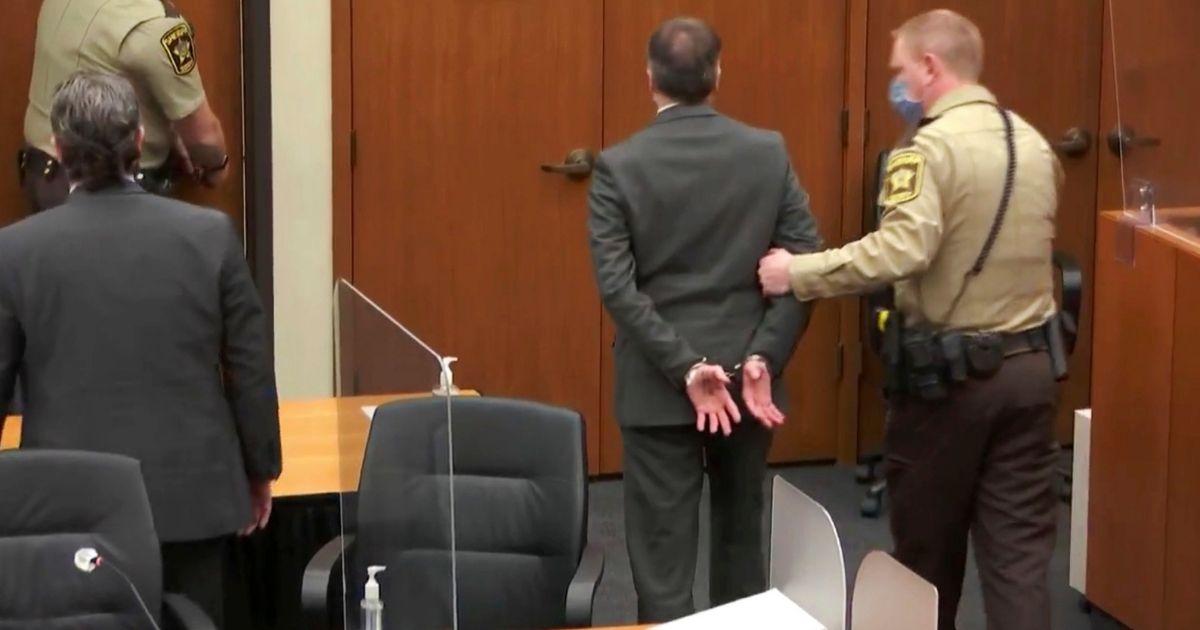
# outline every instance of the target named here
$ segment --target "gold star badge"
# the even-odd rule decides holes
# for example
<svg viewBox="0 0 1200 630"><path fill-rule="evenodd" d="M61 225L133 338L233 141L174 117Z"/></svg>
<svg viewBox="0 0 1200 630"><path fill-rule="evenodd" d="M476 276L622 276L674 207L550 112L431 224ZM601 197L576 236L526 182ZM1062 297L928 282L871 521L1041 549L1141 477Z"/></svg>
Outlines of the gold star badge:
<svg viewBox="0 0 1200 630"><path fill-rule="evenodd" d="M892 154L889 159L887 169L883 204L888 205L897 205L911 201L919 196L922 189L925 160L923 155L913 150L904 150Z"/></svg>
<svg viewBox="0 0 1200 630"><path fill-rule="evenodd" d="M180 23L168 30L161 38L161 45L176 75L184 76L190 73L194 70L196 63L193 39L190 27L185 23Z"/></svg>

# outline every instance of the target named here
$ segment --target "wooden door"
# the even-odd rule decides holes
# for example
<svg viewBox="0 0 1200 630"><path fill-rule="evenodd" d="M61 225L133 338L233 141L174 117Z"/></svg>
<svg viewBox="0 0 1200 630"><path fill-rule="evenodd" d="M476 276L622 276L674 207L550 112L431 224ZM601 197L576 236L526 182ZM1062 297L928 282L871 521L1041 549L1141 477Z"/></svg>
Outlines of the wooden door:
<svg viewBox="0 0 1200 630"><path fill-rule="evenodd" d="M1079 128L1092 136L1090 148L1080 156L1058 154L1066 172L1066 186L1059 205L1056 247L1075 255L1084 271L1085 284L1080 335L1070 366L1071 375L1061 397L1057 433L1060 441L1072 441L1073 409L1087 407L1090 383L1092 270L1096 207L1099 90L1103 6L1100 0L1049 0L1038 2L1023 0L872 0L869 11L866 89L869 125L864 167L866 187L873 186L878 152L894 146L903 126L888 104L887 88L895 73L888 68L892 43L891 31L916 14L938 8L947 8L960 12L979 26L986 46L982 82L996 94L1001 104L1020 114L1053 143L1071 128ZM879 395L883 375L877 358L867 349L860 392L860 450L877 451L882 439L884 408ZM874 190L865 191L867 201L874 201Z"/></svg>
<svg viewBox="0 0 1200 630"><path fill-rule="evenodd" d="M27 216L25 198L19 186L16 165L17 152L24 144L23 124L28 97L38 14L41 2L10 2L5 8L5 18L0 25L0 41L3 41L4 53L0 55L0 76L6 87L0 95L0 226L7 225Z"/></svg>
<svg viewBox="0 0 1200 630"><path fill-rule="evenodd" d="M586 244L586 180L541 171L539 164L559 163L572 148L599 149L601 140L602 1L356 0L352 5L352 114L356 151L353 179L352 276L358 287L442 354L462 357L455 370L458 383L488 395L521 397L577 409L588 421L589 464L594 473L599 469L600 309Z"/></svg>
<svg viewBox="0 0 1200 630"><path fill-rule="evenodd" d="M823 237L832 244L841 230L842 156L841 120L845 66L846 9L844 0L759 0L735 2L728 0L604 0L604 145L617 143L649 123L656 113L645 83L645 54L647 38L662 21L677 15L694 15L711 23L722 39L722 78L713 103L722 112L750 124L782 131L799 177L809 194ZM785 376L792 404L787 423L777 431L770 459L775 462L835 458L837 445L837 360L839 332L837 304L828 302L820 304ZM611 411L611 322L605 316L601 440L602 471L615 473L621 469L620 435Z"/></svg>
<svg viewBox="0 0 1200 630"><path fill-rule="evenodd" d="M243 113L242 98L243 88L242 55L241 0L175 0L175 4L194 29L198 62L208 100L214 112L222 122L229 158L228 177L218 188L208 189L188 179L179 180L175 196L190 202L219 209L229 214L240 229L244 227L243 144Z"/></svg>
<svg viewBox="0 0 1200 630"><path fill-rule="evenodd" d="M223 123L230 156L230 176L219 189L207 190L190 181L181 182L178 196L189 201L219 208L233 216L237 225L241 227L243 212L242 181L242 141L241 0L176 0L181 12L194 25L199 63L210 103ZM23 145L23 121L27 104L37 20L41 2L24 0L6 5L6 16L0 28L6 53L0 56L0 76L8 87L0 97L0 227L26 217L25 201L17 180L15 163L17 150Z"/></svg>

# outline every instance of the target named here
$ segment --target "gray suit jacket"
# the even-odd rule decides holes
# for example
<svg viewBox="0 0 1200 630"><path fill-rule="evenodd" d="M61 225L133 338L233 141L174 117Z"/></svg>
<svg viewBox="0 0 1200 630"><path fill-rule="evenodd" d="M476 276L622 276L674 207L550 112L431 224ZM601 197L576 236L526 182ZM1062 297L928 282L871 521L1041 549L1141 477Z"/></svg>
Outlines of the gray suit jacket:
<svg viewBox="0 0 1200 630"><path fill-rule="evenodd" d="M75 191L65 204L0 230L0 403L8 404L19 373L24 399L22 447L91 450L128 455L140 461L159 537L167 541L204 539L233 532L251 521L248 480L274 479L281 471L278 412L271 343L263 310L231 221L222 213L146 193L134 183L97 192Z"/></svg>
<svg viewBox="0 0 1200 630"><path fill-rule="evenodd" d="M677 106L662 112L649 127L602 153L595 165L589 199L589 234L593 265L602 300L617 329L614 351L616 416L622 426L665 426L691 423L696 418L683 386L687 369L705 357L730 369L751 354L765 355L775 376L783 371L808 320L809 306L789 297L764 299L757 278L757 263L771 246L782 247L796 253L817 251L823 246L804 190L799 186L780 133L753 128L720 114L707 105ZM774 381L777 402L784 402L778 377Z"/></svg>

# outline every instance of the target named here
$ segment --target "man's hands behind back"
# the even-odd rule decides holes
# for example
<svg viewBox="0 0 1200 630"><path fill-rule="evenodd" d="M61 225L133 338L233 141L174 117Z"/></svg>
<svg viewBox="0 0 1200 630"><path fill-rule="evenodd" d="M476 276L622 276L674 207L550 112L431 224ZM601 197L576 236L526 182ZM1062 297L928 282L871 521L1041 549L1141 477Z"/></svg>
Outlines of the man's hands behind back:
<svg viewBox="0 0 1200 630"><path fill-rule="evenodd" d="M733 425L741 422L741 415L728 387L732 381L720 365L700 364L691 369L688 377L687 394L696 412L696 429L701 432L715 433L719 430L723 435L728 436L732 433ZM750 359L742 366L742 395L748 409L755 418L769 429L784 423L784 416L772 400L770 372L762 359Z"/></svg>
<svg viewBox="0 0 1200 630"><path fill-rule="evenodd" d="M732 425L741 421L740 412L728 389L731 381L721 366L717 365L702 364L694 367L689 374L690 381L686 388L688 396L697 413L697 431L715 433L719 429L726 437L732 433Z"/></svg>
<svg viewBox="0 0 1200 630"><path fill-rule="evenodd" d="M751 358L744 363L742 369L742 395L748 409L754 417L769 429L783 424L785 418L783 414L773 402L770 373L765 361L757 358Z"/></svg>

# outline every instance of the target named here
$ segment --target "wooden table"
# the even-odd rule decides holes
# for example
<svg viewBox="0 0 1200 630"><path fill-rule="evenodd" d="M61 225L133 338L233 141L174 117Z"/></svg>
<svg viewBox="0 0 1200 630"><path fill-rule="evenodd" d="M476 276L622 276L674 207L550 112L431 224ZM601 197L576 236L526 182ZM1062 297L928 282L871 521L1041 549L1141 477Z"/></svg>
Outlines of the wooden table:
<svg viewBox="0 0 1200 630"><path fill-rule="evenodd" d="M280 402L281 447L284 464L282 476L273 485L275 497L287 497L355 491L370 422L361 409L365 406L374 406L397 400L427 397L428 393L346 397ZM0 449L16 448L20 439L21 417L9 416L5 422ZM472 391L463 391L462 395L478 395Z"/></svg>

